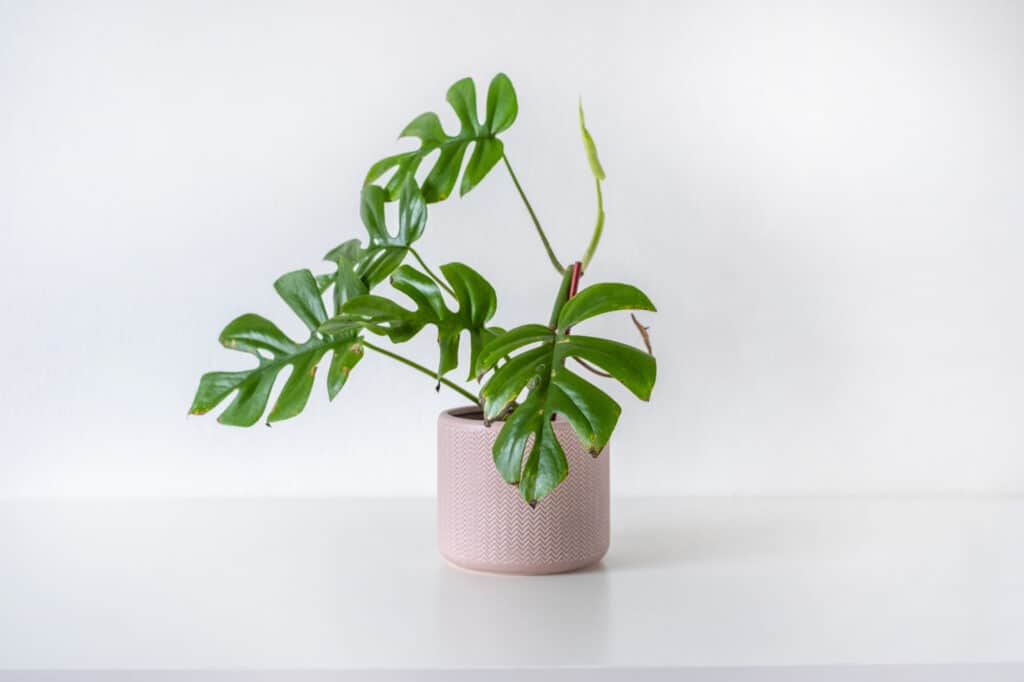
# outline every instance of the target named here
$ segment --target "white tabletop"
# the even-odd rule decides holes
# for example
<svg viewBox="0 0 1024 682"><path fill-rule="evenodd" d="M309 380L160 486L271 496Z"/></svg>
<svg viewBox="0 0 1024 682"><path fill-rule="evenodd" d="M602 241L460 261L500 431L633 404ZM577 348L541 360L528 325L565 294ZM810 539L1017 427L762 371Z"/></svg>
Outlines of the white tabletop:
<svg viewBox="0 0 1024 682"><path fill-rule="evenodd" d="M534 578L493 576L460 571L445 564L435 550L434 503L429 500L41 500L0 502L0 670L292 671L408 673L473 669L590 669L584 679L600 679L592 671L687 672L687 679L776 679L781 665L822 680L822 666L857 680L862 666L899 666L897 679L955 679L1024 679L1024 499L874 499L669 498L613 501L613 546L601 565L581 573ZM724 666L735 672L726 678L712 676Z"/></svg>

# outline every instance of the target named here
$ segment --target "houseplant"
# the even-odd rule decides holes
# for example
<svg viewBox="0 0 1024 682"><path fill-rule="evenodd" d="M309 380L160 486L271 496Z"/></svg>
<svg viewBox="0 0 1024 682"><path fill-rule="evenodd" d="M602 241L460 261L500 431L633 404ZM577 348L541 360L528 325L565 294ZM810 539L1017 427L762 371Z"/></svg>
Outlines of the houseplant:
<svg viewBox="0 0 1024 682"><path fill-rule="evenodd" d="M607 455L599 469L587 470L582 452L600 460L621 413L617 402L580 374L586 372L617 380L642 400L649 400L657 368L644 327L633 317L647 350L605 339L569 332L594 316L621 310L654 311L653 303L637 287L618 283L599 283L577 289L599 243L604 225L602 182L605 176L579 107L580 128L596 191L597 215L594 232L579 261L566 266L558 259L511 166L500 135L514 123L519 109L515 91L507 76L498 73L488 87L484 120L479 119L474 84L468 77L453 84L446 96L461 126L455 135L447 134L435 112L418 115L400 134L421 141L418 149L389 156L370 166L361 194L361 216L368 238L347 240L325 254L332 271L317 275L306 269L288 273L273 283L278 293L309 330L309 339L296 342L260 315L245 314L230 322L219 337L223 346L255 355L258 364L249 370L203 374L189 412L202 415L234 395L217 420L228 425L253 426L265 413L268 424L297 416L308 402L318 366L325 365L328 396L333 401L367 351L402 363L460 394L476 409L448 410L439 421L439 486L442 551L455 562L479 568L533 572L570 569L601 557L607 546ZM522 199L557 277L553 306L546 324L527 324L506 330L490 324L498 306L495 290L482 275L463 263L453 262L432 270L413 246L425 233L428 205L448 198L458 184L460 196L468 193L501 163ZM380 336L401 345L429 326L436 328L440 358L431 369L377 343ZM479 392L470 392L451 378L459 363L461 337L469 336L467 381L479 381ZM373 291L386 280L412 302L412 308ZM398 201L398 227L393 233L384 223L385 203ZM292 370L268 412L267 407L278 374L288 366ZM564 502L556 502L572 458L580 473L566 481ZM464 528L465 522L487 515L487 524ZM591 538L579 542L581 525L590 525ZM545 547L533 564L523 553L537 555L538 542ZM583 544L567 556L564 545ZM569 490L577 479L584 482L579 490ZM450 549L462 543L465 555Z"/></svg>

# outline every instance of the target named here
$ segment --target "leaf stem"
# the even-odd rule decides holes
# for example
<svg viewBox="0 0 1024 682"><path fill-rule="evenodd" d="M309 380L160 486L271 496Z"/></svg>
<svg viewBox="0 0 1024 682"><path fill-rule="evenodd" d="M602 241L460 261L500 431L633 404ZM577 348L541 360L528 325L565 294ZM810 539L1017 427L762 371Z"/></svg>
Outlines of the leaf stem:
<svg viewBox="0 0 1024 682"><path fill-rule="evenodd" d="M565 269L555 255L548 239L531 204L525 194L514 172L506 155L503 152L502 159L509 174L521 198L524 203L533 222L546 251L550 261L558 273L562 274Z"/></svg>
<svg viewBox="0 0 1024 682"><path fill-rule="evenodd" d="M605 372L596 368L580 358L573 355L574 360L583 367L595 375L607 378L613 378L612 374Z"/></svg>
<svg viewBox="0 0 1024 682"><path fill-rule="evenodd" d="M554 331L558 325L558 320L561 310L568 299L572 281L574 274L574 269L570 268L564 271L558 292L556 295L548 325Z"/></svg>
<svg viewBox="0 0 1024 682"><path fill-rule="evenodd" d="M597 216L594 231L590 242L581 261L583 270L587 268L595 252L601 237L605 220L601 182L606 178L605 173L598 157L596 146L591 135L586 126L584 112L582 106L582 99L580 98L578 106L579 125L585 153L593 176L594 175L597 200Z"/></svg>
<svg viewBox="0 0 1024 682"><path fill-rule="evenodd" d="M582 259L582 267L585 272L596 250L604 229L605 215L603 207L603 197L600 178L595 177L595 184L597 200L597 219L592 237Z"/></svg>
<svg viewBox="0 0 1024 682"><path fill-rule="evenodd" d="M417 363L412 360L398 354L363 340L362 345L384 355L404 364L426 375L439 380L439 382L447 386L469 400L474 404L478 404L478 398L468 391L447 379L443 377L437 377L437 372Z"/></svg>
<svg viewBox="0 0 1024 682"><path fill-rule="evenodd" d="M455 292L429 268L420 255L413 247L407 247L409 252L413 255L425 272L429 276L444 290L453 297L455 297Z"/></svg>

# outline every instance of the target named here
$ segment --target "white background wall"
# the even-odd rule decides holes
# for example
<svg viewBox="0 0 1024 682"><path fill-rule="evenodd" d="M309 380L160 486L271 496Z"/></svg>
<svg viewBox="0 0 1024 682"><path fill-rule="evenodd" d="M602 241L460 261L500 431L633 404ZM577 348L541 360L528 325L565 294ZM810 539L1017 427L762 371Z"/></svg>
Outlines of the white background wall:
<svg viewBox="0 0 1024 682"><path fill-rule="evenodd" d="M661 311L650 319L660 372L652 404L643 405L616 389L625 411L613 445L614 488L619 494L1024 492L1024 308L1021 304L1024 12L1018 3L715 3L433 2L313 3L133 2L0 3L0 495L99 494L429 494L433 489L434 418L457 399L408 369L368 356L333 405L320 381L305 415L271 428L234 429L185 414L201 372L246 367L247 357L221 350L215 339L225 322L244 311L262 312L298 335L300 328L272 290L271 281L287 270L315 266L324 250L362 231L357 215L359 184L370 163L403 147L394 136L415 115L433 108L451 127L444 91L458 77L508 72L519 92L521 117L505 137L507 151L564 261L581 254L594 217L592 188L576 128L575 98L582 94L606 170L607 233L589 279L633 282L649 292ZM556 282L513 188L500 168L465 199L434 206L422 251L432 263L461 259L488 275L499 289L499 324L545 321ZM629 318L615 318L594 330L631 341ZM430 340L409 351L432 363Z"/></svg>

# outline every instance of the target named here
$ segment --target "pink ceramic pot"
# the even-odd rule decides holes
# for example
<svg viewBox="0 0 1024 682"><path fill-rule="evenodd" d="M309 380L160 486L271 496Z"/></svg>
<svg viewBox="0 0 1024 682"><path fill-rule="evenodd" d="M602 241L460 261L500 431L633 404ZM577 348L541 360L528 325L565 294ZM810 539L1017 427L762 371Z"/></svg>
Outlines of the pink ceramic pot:
<svg viewBox="0 0 1024 682"><path fill-rule="evenodd" d="M522 499L517 488L505 482L496 470L491 451L502 424L484 425L477 408L468 407L442 411L438 423L438 524L440 553L450 562L464 568L494 572L532 575L570 571L595 563L603 557L609 546L609 488L608 447L596 459L586 451L567 422L561 419L554 421L554 430L567 456L570 471L564 482L532 508Z"/></svg>

